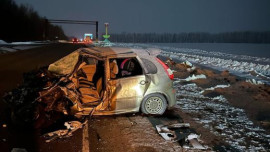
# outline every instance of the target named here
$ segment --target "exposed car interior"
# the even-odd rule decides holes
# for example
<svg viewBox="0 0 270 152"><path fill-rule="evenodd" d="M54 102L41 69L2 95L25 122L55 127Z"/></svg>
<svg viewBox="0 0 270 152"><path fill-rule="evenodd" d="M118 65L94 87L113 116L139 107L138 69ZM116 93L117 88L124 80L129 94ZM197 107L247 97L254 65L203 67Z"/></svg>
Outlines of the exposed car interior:
<svg viewBox="0 0 270 152"><path fill-rule="evenodd" d="M76 74L75 74L77 78L78 81L78 85L77 89L80 93L80 102L81 100L83 106L94 106L98 105L103 95L103 83L102 83L104 75L104 62L93 58L82 58L82 62Z"/></svg>

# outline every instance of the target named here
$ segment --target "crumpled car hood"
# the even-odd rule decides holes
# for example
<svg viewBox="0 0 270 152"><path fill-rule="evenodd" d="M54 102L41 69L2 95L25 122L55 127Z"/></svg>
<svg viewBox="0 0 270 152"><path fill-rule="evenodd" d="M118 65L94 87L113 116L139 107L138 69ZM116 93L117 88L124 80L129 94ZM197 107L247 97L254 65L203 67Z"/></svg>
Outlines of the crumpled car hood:
<svg viewBox="0 0 270 152"><path fill-rule="evenodd" d="M49 71L53 74L58 75L67 75L71 73L74 69L79 58L79 53L78 51L74 51L74 52L68 55L53 63L49 65L48 70Z"/></svg>

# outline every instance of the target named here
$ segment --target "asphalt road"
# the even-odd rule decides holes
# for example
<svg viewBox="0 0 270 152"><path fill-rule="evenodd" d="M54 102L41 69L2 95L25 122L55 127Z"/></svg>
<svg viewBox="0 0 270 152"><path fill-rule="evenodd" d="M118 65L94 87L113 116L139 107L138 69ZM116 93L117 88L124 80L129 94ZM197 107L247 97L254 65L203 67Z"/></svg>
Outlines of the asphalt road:
<svg viewBox="0 0 270 152"><path fill-rule="evenodd" d="M5 105L2 100L2 96L7 92L15 88L22 83L23 78L23 74L47 65L63 57L77 49L84 46L76 44L50 44L36 48L9 53L4 54L0 54L0 143L1 151L10 151L14 148L24 148L28 151L39 151L40 147L39 138L38 134L32 130L27 130L20 128L12 126L12 127L8 124L7 120L9 116L6 114L7 110ZM3 127L3 125L7 125L7 127Z"/></svg>

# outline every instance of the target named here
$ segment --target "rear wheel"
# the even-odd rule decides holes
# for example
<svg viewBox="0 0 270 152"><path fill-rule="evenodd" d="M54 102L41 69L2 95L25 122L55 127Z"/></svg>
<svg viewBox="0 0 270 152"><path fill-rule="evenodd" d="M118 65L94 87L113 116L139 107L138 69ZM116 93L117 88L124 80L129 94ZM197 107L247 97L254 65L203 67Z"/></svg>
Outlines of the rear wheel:
<svg viewBox="0 0 270 152"><path fill-rule="evenodd" d="M141 107L141 111L145 114L162 115L165 111L167 107L167 103L165 97L163 95L155 93L156 94L151 94L145 97L143 101L142 102Z"/></svg>

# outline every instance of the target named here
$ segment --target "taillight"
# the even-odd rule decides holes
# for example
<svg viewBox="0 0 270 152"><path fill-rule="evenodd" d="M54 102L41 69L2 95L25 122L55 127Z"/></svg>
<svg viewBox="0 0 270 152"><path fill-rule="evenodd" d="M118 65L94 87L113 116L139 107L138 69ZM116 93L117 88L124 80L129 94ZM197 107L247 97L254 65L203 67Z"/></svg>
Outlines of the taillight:
<svg viewBox="0 0 270 152"><path fill-rule="evenodd" d="M158 58L155 59L162 65L162 66L170 79L173 80L174 78L174 76L172 70L163 62Z"/></svg>

